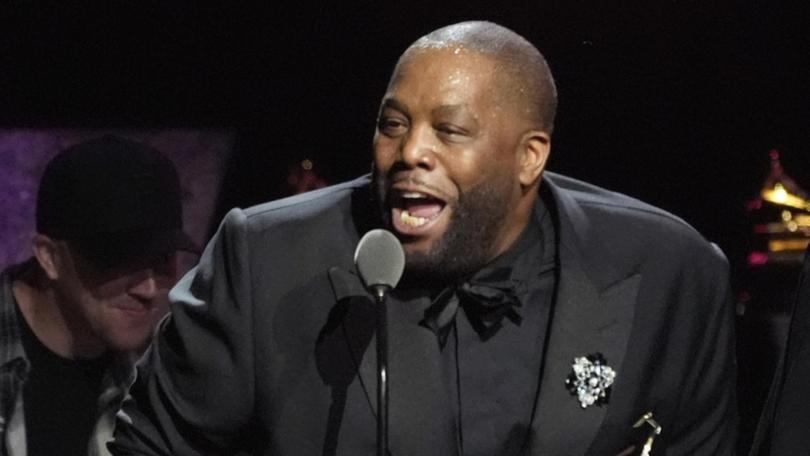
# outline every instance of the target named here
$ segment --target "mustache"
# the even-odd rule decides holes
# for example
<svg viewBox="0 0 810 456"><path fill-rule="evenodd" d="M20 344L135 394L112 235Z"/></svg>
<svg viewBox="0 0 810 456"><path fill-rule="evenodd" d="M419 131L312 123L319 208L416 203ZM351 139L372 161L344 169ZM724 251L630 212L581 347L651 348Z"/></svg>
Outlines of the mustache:
<svg viewBox="0 0 810 456"><path fill-rule="evenodd" d="M387 181L389 187L398 184L407 184L420 187L427 189L444 196L445 192L433 185L432 185L417 177L411 176L407 176L403 177L395 177Z"/></svg>
<svg viewBox="0 0 810 456"><path fill-rule="evenodd" d="M454 198L441 188L431 184L410 172L406 172L392 168L389 172L384 175L375 171L372 176L372 182L376 189L378 196L382 201L387 201L390 188L398 184L404 184L422 188L439 197L449 205Z"/></svg>

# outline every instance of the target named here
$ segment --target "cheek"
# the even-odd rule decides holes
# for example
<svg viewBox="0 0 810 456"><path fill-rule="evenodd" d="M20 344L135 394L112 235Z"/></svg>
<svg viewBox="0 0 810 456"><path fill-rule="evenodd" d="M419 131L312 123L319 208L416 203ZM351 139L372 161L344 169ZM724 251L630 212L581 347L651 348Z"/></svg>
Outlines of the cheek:
<svg viewBox="0 0 810 456"><path fill-rule="evenodd" d="M153 301L158 314L159 313L162 316L168 312L169 306L168 289Z"/></svg>
<svg viewBox="0 0 810 456"><path fill-rule="evenodd" d="M179 278L177 272L177 268L176 264L172 264L171 269L166 268L165 273L156 274L155 279L159 292L160 297L167 297L169 292L172 288L177 282Z"/></svg>
<svg viewBox="0 0 810 456"><path fill-rule="evenodd" d="M467 190L474 188L486 188L488 192L492 193L492 196L501 199L503 205L507 206L511 206L511 202L520 194L520 181L513 162L504 157L500 157L473 167L469 172L472 180L463 187Z"/></svg>
<svg viewBox="0 0 810 456"><path fill-rule="evenodd" d="M379 171L386 171L391 168L396 156L396 144L394 140L377 134L374 139L373 146L374 166Z"/></svg>
<svg viewBox="0 0 810 456"><path fill-rule="evenodd" d="M438 159L452 180L462 189L472 187L495 178L499 178L507 171L502 160L493 151L490 147L483 146L471 149L447 151L438 155Z"/></svg>

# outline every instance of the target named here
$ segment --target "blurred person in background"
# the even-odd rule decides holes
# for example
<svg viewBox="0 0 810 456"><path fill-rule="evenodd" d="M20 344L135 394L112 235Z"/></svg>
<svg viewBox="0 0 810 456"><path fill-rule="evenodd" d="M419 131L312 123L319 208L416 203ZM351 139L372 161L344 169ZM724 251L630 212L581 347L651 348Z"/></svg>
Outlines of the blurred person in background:
<svg viewBox="0 0 810 456"><path fill-rule="evenodd" d="M177 282L177 250L196 250L193 241L183 232L181 190L176 168L166 156L147 146L111 135L77 144L59 153L47 164L39 185L36 212L36 232L32 241L32 258L6 269L0 278L0 455L108 455L105 444L111 435L115 414L134 375L133 363L150 342L155 326L167 312L168 290Z"/></svg>

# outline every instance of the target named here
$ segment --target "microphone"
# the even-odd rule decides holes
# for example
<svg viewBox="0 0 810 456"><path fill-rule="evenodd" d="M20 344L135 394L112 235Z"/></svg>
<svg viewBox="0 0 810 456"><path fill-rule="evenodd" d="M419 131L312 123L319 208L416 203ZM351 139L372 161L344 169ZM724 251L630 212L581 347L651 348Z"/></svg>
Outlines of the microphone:
<svg viewBox="0 0 810 456"><path fill-rule="evenodd" d="M386 293L397 285L403 272L405 262L403 249L399 241L391 232L381 229L376 229L370 231L363 236L359 242L354 255L354 260L359 273L367 288L377 296L381 292Z"/></svg>
<svg viewBox="0 0 810 456"><path fill-rule="evenodd" d="M387 311L385 299L388 292L396 286L402 275L405 263L404 252L398 239L391 232L381 229L375 229L365 234L359 242L355 252L354 259L357 269L366 287L375 297L377 303L376 310L377 395L377 456L388 456L388 375L387 368L388 354L387 331Z"/></svg>

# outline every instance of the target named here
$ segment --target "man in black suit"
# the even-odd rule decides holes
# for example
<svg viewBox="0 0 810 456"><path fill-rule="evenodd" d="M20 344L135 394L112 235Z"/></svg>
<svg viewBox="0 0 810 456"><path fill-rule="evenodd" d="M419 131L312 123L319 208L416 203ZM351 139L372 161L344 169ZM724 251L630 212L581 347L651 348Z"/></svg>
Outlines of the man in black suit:
<svg viewBox="0 0 810 456"><path fill-rule="evenodd" d="M173 292L172 317L164 322L120 418L115 454L187 454L358 455L375 453L375 357L373 300L357 276L352 259L359 237L373 227L387 227L401 240L406 256L405 277L389 298L390 451L392 455L623 454L642 451L647 436L660 429L652 451L672 455L729 455L734 442L735 366L726 259L683 220L631 198L544 170L550 148L557 94L544 58L527 40L494 23L468 22L441 28L413 43L399 60L382 101L374 141L374 176L244 210L230 211L194 273L187 275Z"/></svg>

